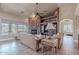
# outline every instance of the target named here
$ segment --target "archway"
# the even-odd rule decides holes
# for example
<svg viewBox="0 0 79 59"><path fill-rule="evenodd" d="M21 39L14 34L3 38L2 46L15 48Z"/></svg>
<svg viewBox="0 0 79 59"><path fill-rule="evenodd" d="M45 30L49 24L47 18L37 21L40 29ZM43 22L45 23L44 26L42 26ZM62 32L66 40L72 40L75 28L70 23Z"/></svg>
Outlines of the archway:
<svg viewBox="0 0 79 59"><path fill-rule="evenodd" d="M71 49L74 50L74 46L73 33L74 32L73 29L74 31L73 24L73 20L71 19L65 19L61 21L60 22L60 29L61 33L65 34L64 35L63 40L63 44L62 49L66 50L71 53L70 49L71 51Z"/></svg>
<svg viewBox="0 0 79 59"><path fill-rule="evenodd" d="M69 19L65 19L61 21L60 22L60 32L62 32L64 34L69 35L73 35L73 20Z"/></svg>

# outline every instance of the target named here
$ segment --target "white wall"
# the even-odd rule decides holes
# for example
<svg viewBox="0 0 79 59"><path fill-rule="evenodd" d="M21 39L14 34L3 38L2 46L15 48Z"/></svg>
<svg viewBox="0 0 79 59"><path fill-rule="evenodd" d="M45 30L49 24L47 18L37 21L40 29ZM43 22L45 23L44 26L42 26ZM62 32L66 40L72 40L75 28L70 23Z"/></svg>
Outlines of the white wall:
<svg viewBox="0 0 79 59"><path fill-rule="evenodd" d="M78 28L79 26L79 4L77 4L76 9L74 15L75 13L74 20L74 39L78 40L78 36L79 32Z"/></svg>
<svg viewBox="0 0 79 59"><path fill-rule="evenodd" d="M75 14L76 20L75 18L76 24L76 30L79 35L79 4L77 4L76 11L75 10Z"/></svg>
<svg viewBox="0 0 79 59"><path fill-rule="evenodd" d="M67 19L74 20L75 12L77 4L61 4L60 6L59 4L60 11L59 16L60 22L65 19ZM61 27L60 32L62 32L62 28ZM62 27L62 24L59 26ZM73 24L74 26L74 23Z"/></svg>
<svg viewBox="0 0 79 59"><path fill-rule="evenodd" d="M76 8L76 4L69 4L67 5L66 5L62 6L64 5L59 6L60 8L60 20L67 19L72 19L73 20L74 19L74 15Z"/></svg>

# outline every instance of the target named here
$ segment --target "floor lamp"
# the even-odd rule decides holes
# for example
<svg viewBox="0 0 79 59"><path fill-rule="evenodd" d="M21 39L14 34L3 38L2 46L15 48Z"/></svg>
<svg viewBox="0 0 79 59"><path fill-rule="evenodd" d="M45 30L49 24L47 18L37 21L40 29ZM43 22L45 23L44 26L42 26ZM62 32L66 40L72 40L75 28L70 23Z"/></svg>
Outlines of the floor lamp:
<svg viewBox="0 0 79 59"><path fill-rule="evenodd" d="M54 31L55 28L53 24L51 23L53 22L48 22L46 29L48 30L49 39L51 39L52 29Z"/></svg>

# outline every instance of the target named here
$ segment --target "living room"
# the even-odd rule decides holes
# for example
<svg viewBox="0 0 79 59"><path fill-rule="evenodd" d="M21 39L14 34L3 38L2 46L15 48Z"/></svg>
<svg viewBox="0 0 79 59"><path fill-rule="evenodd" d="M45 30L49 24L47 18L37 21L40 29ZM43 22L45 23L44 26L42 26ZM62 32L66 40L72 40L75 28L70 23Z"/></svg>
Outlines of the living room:
<svg viewBox="0 0 79 59"><path fill-rule="evenodd" d="M0 9L1 7L0 12L0 55L78 55L79 53L79 48L78 50L79 44L79 35L78 31L79 23L78 19L79 17L79 11L78 13L79 8L79 4L77 3L9 3L11 4L7 3L0 3Z"/></svg>

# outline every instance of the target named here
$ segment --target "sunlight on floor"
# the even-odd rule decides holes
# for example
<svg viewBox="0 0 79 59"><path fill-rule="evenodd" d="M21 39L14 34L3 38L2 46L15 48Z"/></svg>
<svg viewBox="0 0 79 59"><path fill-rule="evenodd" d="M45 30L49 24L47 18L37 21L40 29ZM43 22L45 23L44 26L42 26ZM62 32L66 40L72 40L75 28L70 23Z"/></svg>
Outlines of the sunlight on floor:
<svg viewBox="0 0 79 59"><path fill-rule="evenodd" d="M14 40L8 40L6 41L0 41L0 55L38 55L43 53L36 52L29 48L23 45L18 41ZM70 36L64 35L63 44L61 48L56 51L58 52L54 55L78 55L79 54L79 50L76 46L75 48L76 44L75 45L76 41L74 44L74 40L72 36Z"/></svg>

